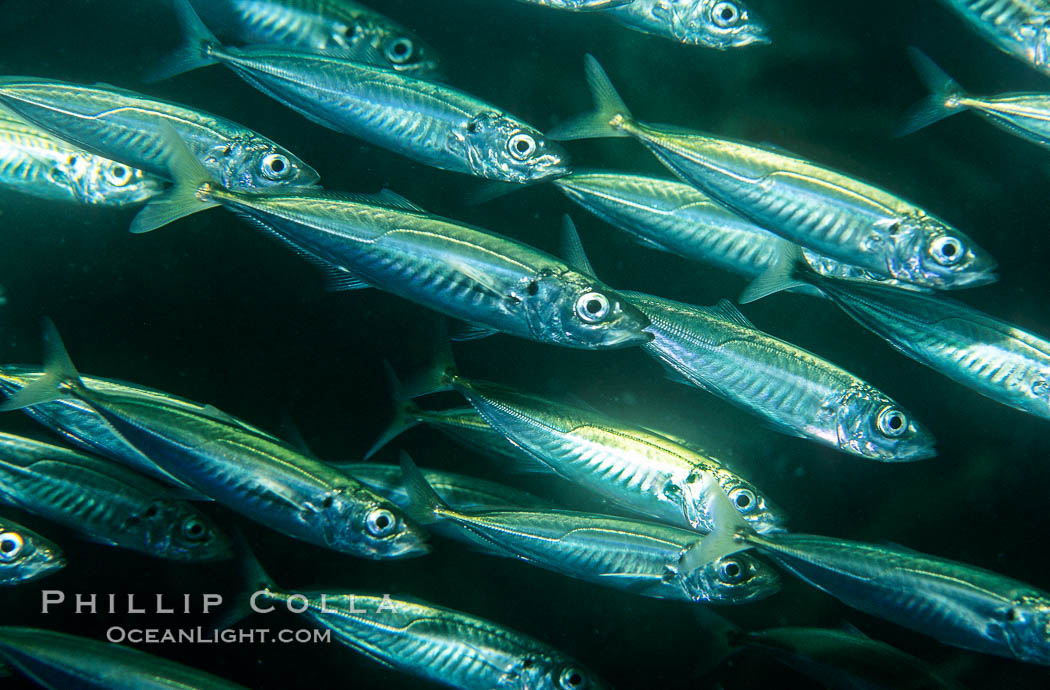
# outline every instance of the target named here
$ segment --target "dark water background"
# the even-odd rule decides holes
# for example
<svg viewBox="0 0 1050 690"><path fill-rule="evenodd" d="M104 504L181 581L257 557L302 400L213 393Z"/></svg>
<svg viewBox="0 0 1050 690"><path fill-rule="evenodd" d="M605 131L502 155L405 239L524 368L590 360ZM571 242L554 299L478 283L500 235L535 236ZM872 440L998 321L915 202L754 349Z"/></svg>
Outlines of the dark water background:
<svg viewBox="0 0 1050 690"><path fill-rule="evenodd" d="M1050 159L1045 152L997 130L972 115L961 115L906 139L889 138L902 112L925 93L906 60L905 47L918 45L975 93L1046 90L1048 79L983 42L937 2L750 1L771 26L772 46L720 53L639 35L600 17L560 13L504 0L374 0L372 5L413 28L443 53L450 81L543 128L590 106L582 70L583 53L594 52L639 117L780 146L891 189L959 226L1001 261L1001 282L960 295L968 303L1048 335L1047 284ZM0 281L10 293L0 329L1 360L39 362L39 317L52 315L81 371L133 381L210 404L274 431L289 414L321 458L357 460L390 418L389 392L378 363L385 357L406 373L425 365L433 346L434 314L377 290L330 295L311 266L219 209L143 237L125 232L133 212L51 205L4 192L0 196ZM988 568L1050 590L1047 547L1048 428L1046 422L1000 406L895 353L828 304L802 296L780 295L743 309L759 327L822 355L890 393L928 425L939 440L939 458L899 466L867 462L767 430L753 418L702 392L670 383L641 351L579 352L499 336L455 347L463 372L555 396L571 393L610 413L695 440L730 461L785 509L795 530L894 543ZM49 0L0 3L0 72L115 84L226 115L277 140L320 170L326 188L367 192L389 187L429 209L556 251L560 214L573 211L592 261L605 282L701 305L740 293L741 279L635 246L626 236L577 209L547 185L476 208L460 202L477 183L464 176L433 170L309 123L216 66L148 87L139 73L176 43L177 28L165 2ZM687 605L633 597L441 542L430 558L373 564L301 544L214 510L241 526L278 583L291 589L317 587L410 594L499 621L569 651L621 688L805 687L804 680L753 654L709 674L708 633ZM62 543L71 566L48 580L0 592L0 622L58 629L100 638L108 626L187 627L203 622L201 616L40 615L39 589L108 593L238 592L234 566L182 567L89 543L17 511L4 512ZM969 687L1046 688L1046 669L964 652L858 613L786 575L782 593L760 604L720 611L745 628L853 623L872 636L943 666ZM257 688L311 687L414 688L418 684L334 644L302 646L165 646L146 649ZM377 459L389 462L405 447L421 465L505 478L497 464L424 429L410 432ZM571 145L578 166L661 173L661 167L635 142L615 140ZM19 414L0 417L0 429L41 438L48 435ZM306 622L276 614L251 626L304 627ZM543 481L527 477L521 483L543 491Z"/></svg>

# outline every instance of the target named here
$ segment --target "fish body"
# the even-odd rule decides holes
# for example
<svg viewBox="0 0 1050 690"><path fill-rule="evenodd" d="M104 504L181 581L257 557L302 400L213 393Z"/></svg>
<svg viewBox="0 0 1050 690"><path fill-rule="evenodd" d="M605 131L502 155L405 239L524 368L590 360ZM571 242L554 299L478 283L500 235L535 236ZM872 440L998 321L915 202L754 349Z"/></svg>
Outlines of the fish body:
<svg viewBox="0 0 1050 690"><path fill-rule="evenodd" d="M970 287L994 281L995 260L962 232L892 193L790 154L684 129L641 123L632 117L596 60L588 55L587 66L588 79L598 107L595 113L567 123L551 134L557 138L582 138L608 136L628 136L638 140L675 174L730 210L794 243L841 262L889 278L926 288L943 289Z"/></svg>
<svg viewBox="0 0 1050 690"><path fill-rule="evenodd" d="M632 510L680 527L707 532L714 530L710 512L712 495L717 490L725 491L744 517L761 531L778 530L783 518L778 511L755 487L732 472L716 459L654 432L620 423L596 412L561 404L485 382L469 381L456 375L451 381L453 387L464 395L486 421L548 470Z"/></svg>
<svg viewBox="0 0 1050 690"><path fill-rule="evenodd" d="M467 690L490 690L497 688L524 690L601 690L609 686L580 663L540 641L497 624L465 613L421 602L367 594L301 593L294 594L267 588L260 599L285 606L291 596L305 596L308 604L304 614L316 624L332 631L341 643L388 667L441 685Z"/></svg>
<svg viewBox="0 0 1050 690"><path fill-rule="evenodd" d="M261 135L233 122L201 111L109 86L88 86L31 77L1 77L0 82L0 102L28 121L55 136L90 152L160 177L168 174L161 134L164 128L172 128L210 173L230 188L245 190L263 190L283 186L311 186L319 180L318 173L290 152Z"/></svg>
<svg viewBox="0 0 1050 690"><path fill-rule="evenodd" d="M204 21L218 33L240 43L282 45L317 53L339 55L352 54L372 60L379 66L414 75L433 75L439 72L439 59L434 49L402 25L363 5L349 0L191 0L194 9Z"/></svg>
<svg viewBox="0 0 1050 690"><path fill-rule="evenodd" d="M129 647L41 629L2 627L0 631L0 659L49 690L173 690L177 688L192 688L196 690L247 690L241 686L204 672Z"/></svg>
<svg viewBox="0 0 1050 690"><path fill-rule="evenodd" d="M769 43L764 24L739 0L635 0L627 5L608 10L608 14L622 24L640 32L667 38L684 44L701 46L723 50L757 44Z"/></svg>
<svg viewBox="0 0 1050 690"><path fill-rule="evenodd" d="M1031 66L1045 73L1050 73L1050 3L1046 0L943 0L944 4L952 9L964 19L969 27L1004 52L1025 61Z"/></svg>
<svg viewBox="0 0 1050 690"><path fill-rule="evenodd" d="M66 561L60 548L52 542L31 530L4 517L0 517L0 586L8 586L20 584L38 579L65 567Z"/></svg>
<svg viewBox="0 0 1050 690"><path fill-rule="evenodd" d="M621 7L635 1L636 0L518 0L522 2L556 9L574 11L590 11L605 10L617 7Z"/></svg>
<svg viewBox="0 0 1050 690"><path fill-rule="evenodd" d="M159 178L128 166L90 153L56 138L46 131L29 123L9 110L0 108L0 185L35 197L58 201L71 201L87 205L112 206L116 207L140 203L159 193L163 185Z"/></svg>
<svg viewBox="0 0 1050 690"><path fill-rule="evenodd" d="M896 291L886 288L840 283L801 272L805 281L819 288L854 320L886 340L897 350L959 383L1001 403L1046 419L1050 419L1050 341L998 318L951 299Z"/></svg>
<svg viewBox="0 0 1050 690"><path fill-rule="evenodd" d="M63 398L25 408L24 412L36 421L61 436L67 441L125 465L152 478L173 486L197 500L210 500L160 468L150 459L120 435L111 425L88 404L76 398ZM118 380L97 377L83 376L83 380L88 387L101 392L141 398L202 413L206 413L207 406L150 388ZM40 368L21 365L5 365L0 368L0 393L11 396L42 377L44 373ZM264 435L267 433L230 416L230 420L241 424L247 430Z"/></svg>
<svg viewBox="0 0 1050 690"><path fill-rule="evenodd" d="M0 500L77 531L92 541L134 550L160 558L182 561L208 561L232 557L231 542L209 518L188 502L173 498L168 489L115 463L74 451L7 434L0 434Z"/></svg>
<svg viewBox="0 0 1050 690"><path fill-rule="evenodd" d="M753 535L745 538L798 577L854 608L933 637L946 644L984 653L1013 658L1031 663L1050 664L1050 595L1019 581L979 568L897 547L875 545L814 535L786 534L772 538Z"/></svg>
<svg viewBox="0 0 1050 690"><path fill-rule="evenodd" d="M569 198L600 218L632 235L644 246L714 266L750 279L766 271L776 260L778 249L786 240L728 210L692 186L675 180L638 175L606 172L577 173L555 180L554 184ZM813 269L823 274L848 279L879 282L913 290L913 285L892 280L806 249L805 258ZM819 291L803 289L807 294L820 295Z"/></svg>
<svg viewBox="0 0 1050 690"><path fill-rule="evenodd" d="M642 348L671 371L675 379L707 391L749 411L786 433L806 438L856 456L887 462L919 460L934 455L934 437L896 402L866 382L814 354L758 330L732 304L724 300L714 307L698 307L640 293L626 292L626 297L643 311L652 322L648 330L655 338Z"/></svg>
<svg viewBox="0 0 1050 690"><path fill-rule="evenodd" d="M484 333L502 332L542 342L583 349L627 347L647 341L645 317L596 278L573 271L565 262L522 243L427 213L401 200L326 193L249 195L233 193L201 181L196 199L220 204L253 221L307 255L330 267L333 283L344 288L375 287L485 329Z"/></svg>

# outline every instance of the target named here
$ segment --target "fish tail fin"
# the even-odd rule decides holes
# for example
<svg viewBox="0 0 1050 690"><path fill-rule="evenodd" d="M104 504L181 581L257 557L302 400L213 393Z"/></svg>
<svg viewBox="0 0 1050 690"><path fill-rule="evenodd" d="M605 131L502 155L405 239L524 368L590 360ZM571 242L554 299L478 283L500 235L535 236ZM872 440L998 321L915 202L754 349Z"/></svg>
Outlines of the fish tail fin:
<svg viewBox="0 0 1050 690"><path fill-rule="evenodd" d="M153 66L144 76L144 80L148 83L159 81L206 66L219 63L212 55L212 50L222 45L211 31L205 26L188 0L174 0L174 6L183 38L183 44L172 53Z"/></svg>
<svg viewBox="0 0 1050 690"><path fill-rule="evenodd" d="M378 438L364 456L363 460L368 460L386 445L406 431L418 425L419 421L414 416L420 410L411 398L406 397L401 384L388 360L383 359L384 370L392 393L392 398L398 404L393 420Z"/></svg>
<svg viewBox="0 0 1050 690"><path fill-rule="evenodd" d="M680 572L690 572L731 554L750 549L753 545L749 543L750 539L757 536L753 528L742 516L730 500L720 485L716 483L712 495L711 508L711 520L715 527L714 532L699 538L697 542L685 549L679 559L678 568Z"/></svg>
<svg viewBox="0 0 1050 690"><path fill-rule="evenodd" d="M26 408L64 398L67 394L66 387L82 391L83 385L80 375L70 359L57 329L50 318L44 317L43 322L43 341L45 353L44 375L15 393L6 401L0 405L0 411L10 411Z"/></svg>
<svg viewBox="0 0 1050 690"><path fill-rule="evenodd" d="M189 150L170 124L161 128L162 147L173 186L163 194L152 199L140 210L131 223L130 232L137 234L145 233L164 226L181 218L220 205L208 196L208 190L218 184L200 162Z"/></svg>
<svg viewBox="0 0 1050 690"><path fill-rule="evenodd" d="M432 524L440 521L447 515L455 514L433 488L426 479L418 467L407 453L403 451L400 454L400 462L405 488L409 498L410 506L409 515L422 524Z"/></svg>
<svg viewBox="0 0 1050 690"><path fill-rule="evenodd" d="M806 279L809 273L801 247L790 242L784 241L778 244L775 261L768 269L753 280L744 290L738 300L742 304L746 304L787 289L810 284Z"/></svg>
<svg viewBox="0 0 1050 690"><path fill-rule="evenodd" d="M741 628L731 621L707 607L697 606L690 609L694 620L703 631L703 639L698 641L699 649L695 649L696 658L705 660L695 672L702 674L711 672L720 666L736 653L740 651L741 641L745 638L746 634Z"/></svg>
<svg viewBox="0 0 1050 690"><path fill-rule="evenodd" d="M459 377L458 372L445 322L441 320L436 328L437 332L434 342L434 351L432 360L427 368L406 382L397 395L400 400L412 399L435 393L453 390L453 384Z"/></svg>
<svg viewBox="0 0 1050 690"><path fill-rule="evenodd" d="M961 112L966 107L953 103L958 97L965 96L965 92L960 85L927 56L916 48L909 48L909 55L920 78L931 92L929 96L916 104L907 112L901 123L894 132L895 136L903 136L913 133L941 120Z"/></svg>
<svg viewBox="0 0 1050 690"><path fill-rule="evenodd" d="M552 139L559 140L617 137L630 136L612 124L614 118L631 119L631 114L606 73L593 55L587 54L585 58L585 68L588 85L595 104L594 111L571 118L553 128L548 134Z"/></svg>
<svg viewBox="0 0 1050 690"><path fill-rule="evenodd" d="M273 579L265 570L241 531L235 528L233 532L233 537L241 580L242 596L237 597L236 603L228 609L212 623L212 627L217 630L224 630L232 627L255 612L250 604L252 595L257 591L276 589Z"/></svg>

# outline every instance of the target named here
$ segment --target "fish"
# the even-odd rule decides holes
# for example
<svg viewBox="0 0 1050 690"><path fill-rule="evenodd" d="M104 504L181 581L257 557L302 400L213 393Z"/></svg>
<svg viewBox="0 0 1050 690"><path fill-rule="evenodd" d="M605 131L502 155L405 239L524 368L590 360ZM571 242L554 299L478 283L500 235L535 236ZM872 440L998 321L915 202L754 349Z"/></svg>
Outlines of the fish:
<svg viewBox="0 0 1050 690"><path fill-rule="evenodd" d="M0 628L0 659L49 690L164 690L174 688L193 688L197 690L246 690L245 687L210 674L130 647L43 629L5 626Z"/></svg>
<svg viewBox="0 0 1050 690"><path fill-rule="evenodd" d="M754 548L803 581L832 596L848 606L934 638L947 645L1035 664L1050 665L1050 594L1026 583L974 566L891 545L879 545L812 534L788 533L760 536L739 515L723 493L715 501L718 529L696 549L682 558L683 568Z"/></svg>
<svg viewBox="0 0 1050 690"><path fill-rule="evenodd" d="M164 184L160 178L123 164L98 156L58 139L46 131L29 123L11 111L0 107L0 185L34 197L56 201L69 201L86 205L118 207L141 203L161 192Z"/></svg>
<svg viewBox="0 0 1050 690"><path fill-rule="evenodd" d="M429 166L488 179L523 184L537 183L569 173L568 158L563 148L526 123L499 108L449 86L345 58L320 55L299 50L261 46L227 48L218 43L193 12L186 0L175 1L188 43L154 71L150 78L159 79L220 62L252 86L323 127L359 138Z"/></svg>
<svg viewBox="0 0 1050 690"><path fill-rule="evenodd" d="M669 524L706 533L714 530L708 506L715 487L722 486L743 515L763 532L780 530L785 516L764 494L712 456L653 431L620 422L591 409L565 404L491 383L463 378L446 356L440 356L424 376L426 392L452 389L463 395L485 421L532 458L528 468L551 472L633 511Z"/></svg>
<svg viewBox="0 0 1050 690"><path fill-rule="evenodd" d="M72 398L64 398L22 409L28 416L73 444L122 464L153 479L177 488L179 495L196 500L210 500L161 468L125 439L100 415L88 404ZM221 414L217 410L156 389L113 379L83 375L82 379L87 387L106 393L111 393L124 397L141 397L146 405L156 401L165 405L181 407L204 414ZM0 365L0 393L9 397L43 377L45 372L38 367L23 365ZM256 434L269 435L264 431L229 415L229 420Z"/></svg>
<svg viewBox="0 0 1050 690"><path fill-rule="evenodd" d="M625 6L608 9L607 14L620 23L634 30L687 44L722 50L770 43L765 25L744 3L737 0L635 0Z"/></svg>
<svg viewBox="0 0 1050 690"><path fill-rule="evenodd" d="M491 690L495 688L538 690L606 690L610 686L592 671L575 659L543 642L500 624L463 612L431 604L420 599L357 592L290 591L277 587L251 554L245 556L246 578L254 591L255 610L261 610L294 605L306 619L321 628L331 631L338 642L389 669L441 685L466 690ZM241 615L249 615L253 609L242 609Z"/></svg>
<svg viewBox="0 0 1050 690"><path fill-rule="evenodd" d="M647 329L655 338L642 348L670 372L672 380L693 385L757 415L778 431L820 443L851 455L884 462L910 462L935 456L935 441L930 431L902 406L870 384L818 356L757 329L731 302L724 300L711 307L694 306L638 292L625 292L626 297L646 314L652 325Z"/></svg>
<svg viewBox="0 0 1050 690"><path fill-rule="evenodd" d="M574 11L591 11L606 10L612 8L621 7L630 4L637 0L518 0L522 2L556 9Z"/></svg>
<svg viewBox="0 0 1050 690"><path fill-rule="evenodd" d="M1 412L72 397L87 404L122 436L166 472L229 509L285 535L343 553L379 560L417 556L427 553L426 532L393 505L337 469L304 454L271 436L255 433L226 415L140 396L88 389L69 357L52 322L45 320L44 334L46 357L45 375L16 393L0 406Z"/></svg>
<svg viewBox="0 0 1050 690"><path fill-rule="evenodd" d="M0 516L0 586L12 586L32 581L49 575L65 567L67 562L60 547L33 531L5 517Z"/></svg>
<svg viewBox="0 0 1050 690"><path fill-rule="evenodd" d="M317 191L291 194L245 194L227 189L217 184L174 137L170 142L172 174L177 181L172 191L144 207L132 224L132 232L147 232L191 213L221 205L286 243L327 270L330 288L346 290L375 287L474 325L469 337L481 337L499 332L566 347L589 349L631 347L649 339L643 331L648 322L640 312L591 275L583 274L551 255L505 237L428 213L391 191L374 196Z"/></svg>
<svg viewBox="0 0 1050 690"><path fill-rule="evenodd" d="M586 61L587 78L596 104L596 112L567 121L550 132L554 139L572 139L616 136L635 138L646 146L670 171L720 204L777 235L820 254L885 277L932 289L954 289L994 283L996 261L965 234L938 218L891 193L793 155L679 128L646 124L634 119L597 61L588 54Z"/></svg>
<svg viewBox="0 0 1050 690"><path fill-rule="evenodd" d="M989 97L972 96L965 92L960 85L924 54L912 48L910 53L919 75L931 92L930 96L913 107L895 134L902 136L913 133L943 119L964 111L970 110L1001 129L1044 148L1050 148L1050 93L1012 93Z"/></svg>
<svg viewBox="0 0 1050 690"><path fill-rule="evenodd" d="M957 13L966 23L968 27L996 46L999 50L1023 61L1045 74L1050 74L1050 24L1046 21L1050 13L1050 2L1046 0L942 0L943 4Z"/></svg>
<svg viewBox="0 0 1050 690"><path fill-rule="evenodd" d="M248 128L209 113L111 86L99 85L90 86L34 77L0 76L0 103L31 123L58 138L92 153L162 178L168 174L159 134L164 127L173 128L210 173L230 188L242 190L263 190L278 187L307 187L318 183L319 174L291 152Z"/></svg>
<svg viewBox="0 0 1050 690"><path fill-rule="evenodd" d="M339 55L353 54L372 59L377 65L417 76L440 74L440 59L434 48L405 27L380 13L350 0L212 0L191 0L194 9L204 22L219 33L240 43L282 45L322 54Z"/></svg>
<svg viewBox="0 0 1050 690"><path fill-rule="evenodd" d="M785 240L725 208L692 186L675 180L614 172L578 172L552 182L571 200L600 218L628 233L643 246L707 264L752 279L771 267L777 257L777 248ZM871 272L804 249L806 261L816 271L841 278L890 284L903 289L925 289L917 286L877 275ZM801 292L818 296L822 293L802 288Z"/></svg>
<svg viewBox="0 0 1050 690"><path fill-rule="evenodd" d="M617 517L561 510L517 510L508 508L480 511L469 511L451 508L434 490L408 456L402 454L402 469L410 499L424 522L457 527L463 538L477 543L484 551L521 560L560 574L649 597L712 604L740 604L761 600L779 590L779 578L769 566L753 558L745 559L734 556L703 564L692 572L678 569L679 558L703 537L691 530Z"/></svg>
<svg viewBox="0 0 1050 690"><path fill-rule="evenodd" d="M1050 340L957 301L938 296L907 293L872 285L845 284L809 272L798 264L797 253L787 252L773 269L749 286L742 300L752 301L799 282L816 287L859 324L884 339L897 351L959 383L1002 404L1050 420Z"/></svg>
<svg viewBox="0 0 1050 690"><path fill-rule="evenodd" d="M80 452L5 433L0 433L0 501L70 528L91 541L132 550L162 559L195 562L229 559L233 554L230 540L210 518L189 502L172 497L166 488L115 463Z"/></svg>

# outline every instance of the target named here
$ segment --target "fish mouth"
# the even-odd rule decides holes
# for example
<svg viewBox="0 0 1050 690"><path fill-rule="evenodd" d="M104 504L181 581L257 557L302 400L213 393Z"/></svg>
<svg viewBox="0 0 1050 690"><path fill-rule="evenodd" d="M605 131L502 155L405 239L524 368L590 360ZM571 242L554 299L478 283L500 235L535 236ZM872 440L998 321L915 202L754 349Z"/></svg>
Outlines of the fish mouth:
<svg viewBox="0 0 1050 690"><path fill-rule="evenodd" d="M980 272L959 274L950 286L951 289L970 288L988 285L996 282L1000 279L994 267Z"/></svg>
<svg viewBox="0 0 1050 690"><path fill-rule="evenodd" d="M382 554L381 558L385 560L406 559L420 557L430 554L433 550L431 545L420 537L414 539L406 539L396 542L387 550Z"/></svg>

